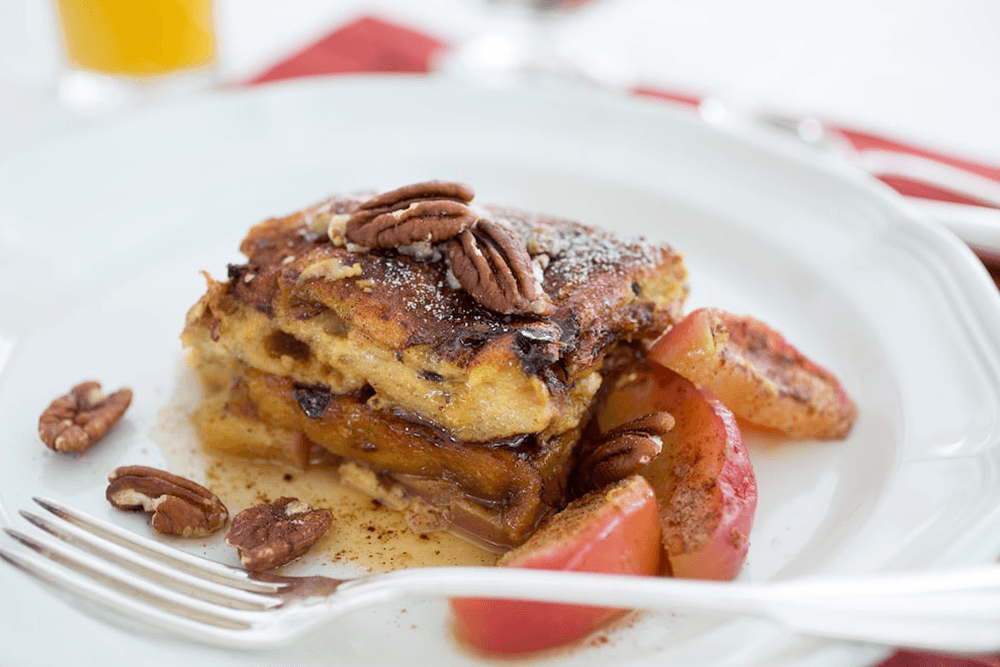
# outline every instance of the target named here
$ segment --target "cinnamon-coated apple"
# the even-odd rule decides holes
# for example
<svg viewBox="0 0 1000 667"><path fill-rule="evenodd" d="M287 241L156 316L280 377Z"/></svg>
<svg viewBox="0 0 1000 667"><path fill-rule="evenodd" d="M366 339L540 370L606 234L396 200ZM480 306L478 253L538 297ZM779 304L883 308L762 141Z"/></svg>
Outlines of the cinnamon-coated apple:
<svg viewBox="0 0 1000 667"><path fill-rule="evenodd" d="M503 567L566 570L634 575L654 575L659 572L661 551L657 507L653 489L643 477L633 476L606 488L593 491L572 502L530 537L525 543L502 556L497 565ZM450 600L456 634L463 643L482 653L497 655L518 655L555 647L584 638L605 623L623 612L618 609L594 606L498 599L456 598Z"/></svg>
<svg viewBox="0 0 1000 667"><path fill-rule="evenodd" d="M612 384L596 415L598 427L604 432L644 414L667 411L675 417L674 428L663 435L661 453L639 473L648 479L657 496L663 544L666 557L665 570L677 577L726 580L736 578L746 558L757 500L757 487L753 467L734 416L718 399L667 368L651 365L612 380Z"/></svg>
<svg viewBox="0 0 1000 667"><path fill-rule="evenodd" d="M777 430L789 436L822 439L841 439L849 433L857 416L857 406L832 373L809 359L793 346L778 332L760 320L747 316L737 316L716 308L702 308L692 312L662 336L649 354L649 360L669 368L692 381L695 385L709 389L733 412L753 424Z"/></svg>

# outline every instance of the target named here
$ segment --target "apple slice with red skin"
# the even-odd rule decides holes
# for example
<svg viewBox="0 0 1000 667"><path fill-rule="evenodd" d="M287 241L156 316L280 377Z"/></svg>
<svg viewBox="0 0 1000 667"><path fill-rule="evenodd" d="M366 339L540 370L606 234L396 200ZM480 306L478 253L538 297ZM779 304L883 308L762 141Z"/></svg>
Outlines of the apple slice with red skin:
<svg viewBox="0 0 1000 667"><path fill-rule="evenodd" d="M649 480L657 496L663 545L666 556L665 569L675 577L730 580L737 576L746 558L757 501L757 486L753 467L734 416L718 399L667 368L651 365L611 380L612 384L596 415L598 428L603 432L647 413L667 411L676 419L674 428L662 436L662 452L639 473Z"/></svg>
<svg viewBox="0 0 1000 667"><path fill-rule="evenodd" d="M537 531L522 545L504 554L497 566L637 575L656 575L660 568L660 532L654 491L643 477L633 476L605 488L593 491L572 502ZM482 653L496 655L518 655L555 647L582 639L625 610L593 606L500 599L455 598L450 600L456 634L463 643Z"/></svg>
<svg viewBox="0 0 1000 667"><path fill-rule="evenodd" d="M850 432L857 415L857 406L832 373L810 360L767 324L750 316L737 316L716 308L702 308L692 312L663 335L649 354L650 361L663 365L691 380L695 385L709 389L732 411L752 424L776 430L790 436L820 439L842 439Z"/></svg>

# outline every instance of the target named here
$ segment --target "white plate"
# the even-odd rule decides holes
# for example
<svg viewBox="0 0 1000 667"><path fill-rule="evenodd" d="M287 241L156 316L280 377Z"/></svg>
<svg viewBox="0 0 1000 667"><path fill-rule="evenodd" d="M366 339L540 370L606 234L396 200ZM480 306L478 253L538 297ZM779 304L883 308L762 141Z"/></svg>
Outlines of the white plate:
<svg viewBox="0 0 1000 667"><path fill-rule="evenodd" d="M41 146L0 166L0 522L26 527L16 510L29 505L32 494L48 494L142 530L142 522L109 511L103 498L105 474L116 465L141 461L161 465L164 458L150 434L176 386L182 356L178 336L185 311L203 290L200 268L221 275L250 223L307 205L331 193L396 185L432 177L467 181L483 200L519 205L667 240L687 254L693 289L691 305L711 304L763 318L840 376L861 407L851 438L838 443L784 442L749 436L761 494L745 579L761 580L813 573L858 573L988 562L1000 552L1000 302L983 269L954 237L910 210L887 190L837 163L817 163L814 155L741 130L714 130L657 102L585 93L505 92L461 89L433 80L347 78L296 83L207 97ZM356 615L287 649L258 654L221 651L123 629L82 612L7 566L0 567L0 661L10 665L130 664L136 655L147 665L394 665L418 656L436 665L477 664L448 639L446 609L440 601L411 601ZM884 650L795 637L762 621L671 615L644 617L610 634L609 642L545 659L544 664L680 664L853 665L877 661ZM36 417L53 396L91 375L111 387L132 386L136 402L111 439L77 462L52 454L36 438Z"/></svg>

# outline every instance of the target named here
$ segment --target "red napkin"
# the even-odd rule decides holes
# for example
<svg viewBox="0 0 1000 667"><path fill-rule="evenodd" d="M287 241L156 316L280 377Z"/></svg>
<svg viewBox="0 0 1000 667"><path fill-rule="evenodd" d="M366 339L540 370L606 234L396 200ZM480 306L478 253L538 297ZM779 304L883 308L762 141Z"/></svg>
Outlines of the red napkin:
<svg viewBox="0 0 1000 667"><path fill-rule="evenodd" d="M442 41L402 26L373 17L364 16L336 29L326 36L247 81L250 85L297 77L343 73L374 72L397 72L414 73L429 72L433 56L447 46ZM851 129L838 128L859 150L874 147L903 152L930 158L969 170L982 176L1000 181L1000 168L973 163ZM1000 667L1000 656L978 660L930 655L900 650L878 667ZM892 182L888 183L904 194L974 204L944 191L934 191L923 185L901 181ZM700 101L697 97L648 88L637 88L636 93L694 106Z"/></svg>
<svg viewBox="0 0 1000 667"><path fill-rule="evenodd" d="M377 72L428 73L432 56L445 47L443 42L412 30L371 17L362 17L337 29L304 49L249 80L247 84L258 84L283 79L307 76L346 73Z"/></svg>

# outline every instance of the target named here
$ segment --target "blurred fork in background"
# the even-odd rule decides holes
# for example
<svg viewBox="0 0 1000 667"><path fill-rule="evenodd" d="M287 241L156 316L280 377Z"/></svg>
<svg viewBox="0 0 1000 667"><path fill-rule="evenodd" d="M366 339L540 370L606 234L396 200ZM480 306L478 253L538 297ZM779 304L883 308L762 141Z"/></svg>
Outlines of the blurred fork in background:
<svg viewBox="0 0 1000 667"><path fill-rule="evenodd" d="M764 110L743 108L729 104L715 97L706 97L698 103L698 112L703 119L713 125L721 125L727 122L745 122L762 129L778 133L821 151L834 153L900 192L908 202L926 216L943 224L972 248L989 267L994 275L1000 264L1000 170L934 154L928 151L907 147L896 142L833 126L813 116L795 118Z"/></svg>

